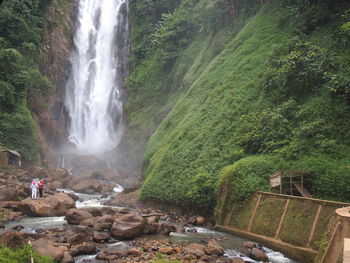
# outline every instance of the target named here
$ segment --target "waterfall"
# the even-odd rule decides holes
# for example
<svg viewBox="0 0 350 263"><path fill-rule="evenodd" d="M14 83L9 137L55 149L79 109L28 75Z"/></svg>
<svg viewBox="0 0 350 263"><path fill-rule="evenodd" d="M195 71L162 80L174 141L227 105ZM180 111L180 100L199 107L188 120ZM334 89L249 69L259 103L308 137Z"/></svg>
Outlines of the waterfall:
<svg viewBox="0 0 350 263"><path fill-rule="evenodd" d="M80 0L78 8L77 29L74 39L74 47L70 58L72 67L70 77L67 83L65 97L65 106L69 115L68 140L79 152L85 154L102 153L117 147L123 128L122 117L122 91L123 79L127 73L129 51L128 0Z"/></svg>

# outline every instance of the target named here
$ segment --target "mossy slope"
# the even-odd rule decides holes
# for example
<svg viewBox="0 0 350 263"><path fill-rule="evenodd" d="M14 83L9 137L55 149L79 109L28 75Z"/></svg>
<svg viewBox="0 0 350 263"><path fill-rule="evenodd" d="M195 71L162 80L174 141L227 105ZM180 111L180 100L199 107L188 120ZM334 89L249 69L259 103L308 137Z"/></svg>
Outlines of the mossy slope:
<svg viewBox="0 0 350 263"><path fill-rule="evenodd" d="M346 166L350 159L347 149L350 141L349 126L349 105L337 85L327 77L346 72L344 65L349 62L347 58L349 54L343 46L337 46L333 36L340 27L342 14L346 4L340 10L333 10L326 23L305 33L294 33L299 26L291 15L298 7L287 1L287 5L278 3L261 7L255 4L248 16L241 16L237 25L207 32L195 32L186 45L176 50L175 58L164 64L162 52L151 52L140 60L129 80L130 96L126 109L130 112L129 124L139 132L154 133L148 142L143 164L146 179L141 192L141 198L175 202L179 204L193 204L209 209L214 206L219 172L222 168L250 155L264 154L261 168L267 167L275 169L311 169L316 171L315 192L318 197L345 200L350 190L344 183L349 177ZM257 184L259 190L267 186L267 173L262 173L262 183ZM258 175L258 170L242 174L246 176L252 175L250 182ZM335 183L329 180L335 175L340 178ZM306 6L311 10L315 6Z"/></svg>

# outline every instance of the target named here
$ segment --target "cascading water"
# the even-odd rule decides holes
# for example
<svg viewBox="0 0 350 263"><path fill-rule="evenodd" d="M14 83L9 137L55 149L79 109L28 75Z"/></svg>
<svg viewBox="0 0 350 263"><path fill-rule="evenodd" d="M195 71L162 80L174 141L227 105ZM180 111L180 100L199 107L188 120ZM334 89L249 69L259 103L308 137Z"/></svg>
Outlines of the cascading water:
<svg viewBox="0 0 350 263"><path fill-rule="evenodd" d="M74 41L75 47L71 55L71 63L72 67L71 74L66 87L65 105L69 115L69 141L76 146L78 152L91 154L104 152L116 148L122 131L122 91L123 79L127 72L129 53L128 4L128 0L80 0L78 8L78 25Z"/></svg>

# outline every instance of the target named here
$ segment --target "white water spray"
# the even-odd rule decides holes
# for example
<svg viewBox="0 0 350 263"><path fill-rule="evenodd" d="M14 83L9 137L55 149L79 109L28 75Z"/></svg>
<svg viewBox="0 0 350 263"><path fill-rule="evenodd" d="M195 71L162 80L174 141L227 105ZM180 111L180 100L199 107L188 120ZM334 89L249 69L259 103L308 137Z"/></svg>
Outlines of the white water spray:
<svg viewBox="0 0 350 263"><path fill-rule="evenodd" d="M122 132L122 99L121 90L123 83L123 78L126 74L129 55L128 0L80 0L78 10L78 25L74 41L75 47L71 55L71 63L72 67L71 74L66 90L65 103L69 116L69 141L76 146L78 151L85 154L102 153L116 147Z"/></svg>

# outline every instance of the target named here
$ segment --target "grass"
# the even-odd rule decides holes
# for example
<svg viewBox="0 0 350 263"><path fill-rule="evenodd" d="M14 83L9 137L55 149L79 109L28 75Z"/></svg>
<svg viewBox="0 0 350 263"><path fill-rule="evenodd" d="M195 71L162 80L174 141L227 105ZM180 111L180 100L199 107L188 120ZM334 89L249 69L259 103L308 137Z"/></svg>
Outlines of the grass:
<svg viewBox="0 0 350 263"><path fill-rule="evenodd" d="M286 201L281 199L273 198L262 198L259 206L256 213L254 221L252 227L252 232L262 235L270 237L274 237L277 231L278 226L282 215L284 210L284 208Z"/></svg>
<svg viewBox="0 0 350 263"><path fill-rule="evenodd" d="M25 263L30 262L31 255L32 257L33 255L34 262L39 263L54 263L54 262L51 258L43 256L40 256L33 251L30 247L29 245L26 245L22 248L16 249L12 249L4 247L0 247L0 262L3 263Z"/></svg>

